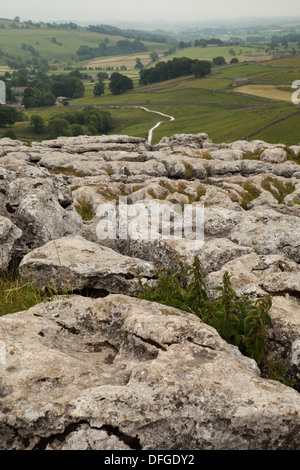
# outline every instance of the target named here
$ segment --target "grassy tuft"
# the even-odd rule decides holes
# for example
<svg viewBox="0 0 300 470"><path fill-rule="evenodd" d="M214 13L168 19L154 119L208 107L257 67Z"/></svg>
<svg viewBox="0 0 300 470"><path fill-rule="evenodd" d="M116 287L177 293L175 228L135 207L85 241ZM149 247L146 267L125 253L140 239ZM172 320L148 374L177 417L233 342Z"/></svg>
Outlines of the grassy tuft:
<svg viewBox="0 0 300 470"><path fill-rule="evenodd" d="M93 209L90 203L84 198L77 200L77 204L75 204L75 208L78 213L84 221L88 221L93 219L94 216Z"/></svg>
<svg viewBox="0 0 300 470"><path fill-rule="evenodd" d="M249 183L245 183L241 185L246 192L247 193L243 194L243 195L241 203L241 207L245 210L247 209L248 203L249 203L258 197L260 193L259 192L255 186Z"/></svg>
<svg viewBox="0 0 300 470"><path fill-rule="evenodd" d="M1 274L0 279L0 316L1 316L27 310L37 304L46 300L46 294L41 292L32 282L22 282L19 277L11 274Z"/></svg>
<svg viewBox="0 0 300 470"><path fill-rule="evenodd" d="M284 202L284 198L295 191L295 186L290 182L283 182L275 178L268 176L262 181L262 188L270 192L277 200L279 204L283 204Z"/></svg>
<svg viewBox="0 0 300 470"><path fill-rule="evenodd" d="M88 176L83 172L82 172L75 170L72 166L68 166L66 167L58 167L53 170L54 173L57 174L64 174L70 176L83 177Z"/></svg>

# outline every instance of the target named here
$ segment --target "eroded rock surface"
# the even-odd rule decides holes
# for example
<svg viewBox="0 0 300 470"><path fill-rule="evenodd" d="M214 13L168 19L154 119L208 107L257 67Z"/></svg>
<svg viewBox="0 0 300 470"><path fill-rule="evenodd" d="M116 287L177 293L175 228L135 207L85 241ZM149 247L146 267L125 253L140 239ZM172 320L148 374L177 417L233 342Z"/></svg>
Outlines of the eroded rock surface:
<svg viewBox="0 0 300 470"><path fill-rule="evenodd" d="M155 268L153 264L136 258L125 256L111 249L89 241L78 235L60 238L49 242L45 245L32 251L23 257L19 267L19 271L22 278L27 281L33 279L38 288L43 289L48 283L59 292L66 291L70 292L74 291L93 290L107 292L134 294L138 294L138 277L149 279L155 275Z"/></svg>
<svg viewBox="0 0 300 470"><path fill-rule="evenodd" d="M300 394L277 382L261 379L255 361L241 355L236 348L227 344L217 333L194 316L162 305L139 300L125 296L112 295L98 300L79 297L36 306L28 311L6 316L0 320L0 337L5 347L1 362L0 449L142 449L146 450L165 449L294 449L299 448Z"/></svg>
<svg viewBox="0 0 300 470"><path fill-rule="evenodd" d="M40 289L53 285L63 300L38 305L28 311L0 317L0 449L7 449L299 449L300 403L298 389L264 378L267 365L283 363L293 381L300 382L300 171L298 161L300 145L271 144L258 140L216 144L204 133L179 134L163 139L157 146L150 146L144 139L126 136L84 136L32 143L32 147L9 139L0 139L0 208L1 268L4 272L17 262L21 278L28 283L33 278ZM262 368L221 339L217 332L192 315L158 304L153 304L136 299L139 282L155 283L156 264L171 268L180 258L190 264L197 254L206 272L206 281L211 297L216 297L224 272L229 272L235 292L255 300L268 294L272 296L271 318L273 326L267 330L267 348ZM181 233L177 225L186 208L195 210L201 206L204 216L202 225L186 219ZM123 203L128 210L127 226L120 224ZM116 230L114 237L103 235L103 223ZM91 298L72 295L86 289L93 293ZM200 240L189 237L202 229ZM164 222L169 222L170 233L166 237ZM151 210L156 222L149 225Z"/></svg>

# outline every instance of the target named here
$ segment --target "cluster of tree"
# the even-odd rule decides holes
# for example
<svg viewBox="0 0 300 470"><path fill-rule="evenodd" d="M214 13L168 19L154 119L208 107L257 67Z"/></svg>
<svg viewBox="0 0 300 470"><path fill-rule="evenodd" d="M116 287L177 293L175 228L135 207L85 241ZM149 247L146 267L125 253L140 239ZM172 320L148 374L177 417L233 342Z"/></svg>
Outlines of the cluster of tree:
<svg viewBox="0 0 300 470"><path fill-rule="evenodd" d="M198 77L209 75L211 72L211 67L212 65L210 61L202 60L195 60L183 57L184 58L174 58L166 62L159 62L153 67L140 70L140 85L146 85L179 77L185 75L189 75L193 74Z"/></svg>
<svg viewBox="0 0 300 470"><path fill-rule="evenodd" d="M119 40L115 46L108 46L107 42L103 42L99 43L98 47L92 48L88 46L81 46L77 51L78 57L82 60L89 60L98 57L118 55L129 54L137 52L146 52L147 48L142 42L137 39L133 41L125 40Z"/></svg>
<svg viewBox="0 0 300 470"><path fill-rule="evenodd" d="M106 25L90 25L88 28L89 31L104 34L116 36L124 37L128 39L137 39L141 41L145 41L161 43L167 43L166 37L158 33L153 32L143 31L132 29L128 29L124 30L114 26Z"/></svg>
<svg viewBox="0 0 300 470"><path fill-rule="evenodd" d="M93 91L94 96L100 96L104 94L105 92L105 85L104 80L99 77L99 79L97 83L95 85Z"/></svg>
<svg viewBox="0 0 300 470"><path fill-rule="evenodd" d="M6 105L1 105L0 108L0 126L1 128L6 126L7 125L12 125L16 122L19 121L24 120L24 117L22 112L18 111L14 108Z"/></svg>
<svg viewBox="0 0 300 470"><path fill-rule="evenodd" d="M213 38L209 39L196 39L194 42L194 46L197 47L206 47L210 44L215 44L219 46L223 46L224 44L225 43L221 40L217 38Z"/></svg>
<svg viewBox="0 0 300 470"><path fill-rule="evenodd" d="M81 73L77 70L74 70L67 74L53 75L51 77L51 91L55 97L62 96L67 97L71 99L79 98L84 96L84 85L82 81L83 77Z"/></svg>
<svg viewBox="0 0 300 470"><path fill-rule="evenodd" d="M285 35L281 36L277 35L273 35L271 39L270 47L272 48L279 47L280 45L284 47L288 47L289 42L298 43L299 45L300 41L300 33L292 33Z"/></svg>
<svg viewBox="0 0 300 470"><path fill-rule="evenodd" d="M30 121L32 127L37 134L45 134L50 138L55 138L59 136L72 136L85 135L87 132L93 135L106 134L113 129L113 120L111 115L109 112L100 110L92 106L87 106L80 111L74 112L67 112L61 115L52 117L47 124L40 115L32 115Z"/></svg>
<svg viewBox="0 0 300 470"><path fill-rule="evenodd" d="M23 43L21 47L23 51L24 50L30 52L32 55L37 57L39 56L39 52L35 50L33 46L32 45L28 45L24 43Z"/></svg>
<svg viewBox="0 0 300 470"><path fill-rule="evenodd" d="M212 63L215 67L216 66L226 65L226 61L224 57L222 56L218 56L212 59Z"/></svg>
<svg viewBox="0 0 300 470"><path fill-rule="evenodd" d="M117 95L134 88L133 80L128 77L117 72L113 72L110 77L109 90L115 95Z"/></svg>
<svg viewBox="0 0 300 470"><path fill-rule="evenodd" d="M22 104L26 107L25 108L54 106L57 97L62 96L72 99L79 98L84 96L84 85L81 79L81 74L77 69L67 74L55 75L49 76L44 72L37 72L34 77L31 77L31 81L27 83L27 87L24 91Z"/></svg>
<svg viewBox="0 0 300 470"><path fill-rule="evenodd" d="M201 47L205 48L206 47L210 44L212 45L223 46L224 44L225 43L221 40L217 38L212 38L210 39L195 39L194 42L190 41L187 42L181 41L178 43L178 48L181 49L187 48L190 47Z"/></svg>
<svg viewBox="0 0 300 470"><path fill-rule="evenodd" d="M32 55L31 59L26 53L25 57L21 57L13 55L10 55L6 53L2 54L5 56L7 64L11 69L17 70L22 67L31 67L37 69L45 69L49 70L50 68L48 62L46 58L42 58L37 51L33 52L31 51Z"/></svg>
<svg viewBox="0 0 300 470"><path fill-rule="evenodd" d="M62 43L57 41L56 37L52 37L50 40L51 42L57 45L62 46Z"/></svg>

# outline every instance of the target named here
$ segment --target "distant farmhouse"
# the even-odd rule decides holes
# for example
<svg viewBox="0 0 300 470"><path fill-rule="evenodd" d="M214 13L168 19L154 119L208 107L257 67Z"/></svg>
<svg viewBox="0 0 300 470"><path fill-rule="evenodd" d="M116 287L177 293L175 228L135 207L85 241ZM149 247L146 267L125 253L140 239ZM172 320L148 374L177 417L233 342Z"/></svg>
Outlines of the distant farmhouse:
<svg viewBox="0 0 300 470"><path fill-rule="evenodd" d="M249 83L249 81L247 77L237 77L233 79L232 84L233 87L236 87L245 85Z"/></svg>

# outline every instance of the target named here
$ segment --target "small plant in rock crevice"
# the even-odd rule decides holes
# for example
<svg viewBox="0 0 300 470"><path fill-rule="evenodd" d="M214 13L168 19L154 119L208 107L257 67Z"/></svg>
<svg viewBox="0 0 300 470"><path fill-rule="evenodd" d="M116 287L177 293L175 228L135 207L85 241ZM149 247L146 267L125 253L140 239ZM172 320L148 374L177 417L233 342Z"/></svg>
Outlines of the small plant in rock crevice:
<svg viewBox="0 0 300 470"><path fill-rule="evenodd" d="M238 296L232 286L231 277L228 272L224 272L222 285L214 288L220 292L220 296L216 299L211 299L205 282L205 272L199 258L195 257L192 265L185 264L182 260L177 261L177 266L172 268L159 267L157 271L157 282L155 287L140 283L139 298L178 308L197 315L203 322L215 328L223 339L239 348L242 353L260 363L264 357L266 342L266 325L271 326L271 320L268 314L272 304L271 297L267 296L253 301L246 296Z"/></svg>
<svg viewBox="0 0 300 470"><path fill-rule="evenodd" d="M277 200L279 204L284 204L284 200L286 196L294 192L295 190L295 186L290 182L283 182L275 178L268 176L262 181L262 188L270 192Z"/></svg>
<svg viewBox="0 0 300 470"><path fill-rule="evenodd" d="M81 217L84 221L88 221L92 219L93 219L94 215L92 206L91 205L87 200L86 198L81 198L83 199L77 200L77 202L74 206L76 210Z"/></svg>
<svg viewBox="0 0 300 470"><path fill-rule="evenodd" d="M250 183L245 183L241 185L246 192L246 193L243 194L241 203L241 207L246 210L249 203L257 198L260 194L259 190L252 184Z"/></svg>

